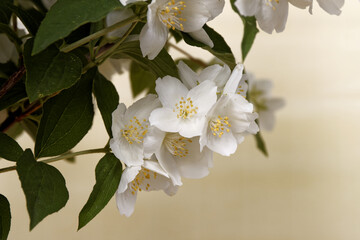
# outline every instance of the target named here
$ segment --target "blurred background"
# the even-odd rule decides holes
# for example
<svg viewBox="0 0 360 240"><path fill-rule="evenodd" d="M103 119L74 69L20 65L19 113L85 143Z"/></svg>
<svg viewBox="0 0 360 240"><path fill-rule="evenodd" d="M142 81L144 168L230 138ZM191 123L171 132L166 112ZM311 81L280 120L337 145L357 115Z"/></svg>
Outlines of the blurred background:
<svg viewBox="0 0 360 240"><path fill-rule="evenodd" d="M48 217L30 233L25 200L16 171L0 174L0 192L9 199L12 211L12 223L9 240L34 239L128 239L189 239L292 240L339 239L360 240L360 127L360 2L346 1L341 17L329 16L314 2L314 14L310 15L307 11L291 7L285 32L271 35L261 32L258 36L245 64L246 68L258 78L270 79L274 82L273 96L282 97L286 100L286 107L277 112L277 121L274 131L263 133L270 155L267 159L256 148L253 137L248 137L233 156L227 158L215 155L214 166L209 176L200 180L184 180L184 185L175 196L169 197L162 192L139 193L134 214L129 218L119 215L114 198L101 213L85 227L77 232L78 214L87 200L95 182L94 169L101 155L97 154L78 157L75 164L64 162L52 163L64 174L71 197L63 210ZM231 10L228 0L224 12L209 25L223 35L231 47L238 61L241 61L240 48L243 28L240 18ZM105 146L108 139L98 109L91 132L75 147L76 151ZM127 74L111 78L119 90L121 101L129 105L132 100ZM212 57L202 50L181 44L182 48L206 60ZM19 139L23 148L33 148L33 141L24 133ZM102 66L103 72L109 79L114 71L111 64ZM4 161L0 161L0 167L9 166ZM177 52L173 52L174 57L183 57Z"/></svg>

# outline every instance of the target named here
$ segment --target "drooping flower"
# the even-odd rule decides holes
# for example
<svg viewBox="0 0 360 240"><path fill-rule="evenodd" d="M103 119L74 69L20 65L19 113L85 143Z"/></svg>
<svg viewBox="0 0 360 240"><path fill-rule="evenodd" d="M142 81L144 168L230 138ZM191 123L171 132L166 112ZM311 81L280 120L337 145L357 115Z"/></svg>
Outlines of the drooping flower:
<svg viewBox="0 0 360 240"><path fill-rule="evenodd" d="M205 124L200 139L200 146L202 151L206 145L211 150L225 156L229 156L235 152L237 148L237 145L241 143L246 135L251 134L255 134L260 130L254 120L259 116L253 112L253 105L247 101L244 97L246 93L239 91L246 87L244 87L240 83L245 80L242 77L243 65L237 65L233 71L223 90L223 92L220 98L207 114Z"/></svg>
<svg viewBox="0 0 360 240"><path fill-rule="evenodd" d="M285 104L284 99L280 98L271 97L272 82L267 80L253 80L249 79L249 101L254 104L256 110L259 114L259 121L260 129L270 131L274 128L275 122L275 111L283 107Z"/></svg>
<svg viewBox="0 0 360 240"><path fill-rule="evenodd" d="M208 80L201 83L197 86L189 90L176 78L169 76L165 76L163 79L159 78L156 82L156 91L162 104L162 108L155 109L151 114L149 119L150 124L165 132L177 132L182 136L190 138L200 135L205 122L205 116L209 110L215 103L217 98L216 93L216 87L214 83Z"/></svg>
<svg viewBox="0 0 360 240"><path fill-rule="evenodd" d="M286 23L288 14L288 9L289 7L288 0L236 0L234 3L241 15L246 16L255 16L259 26L262 30L270 34L275 30L277 32L282 32L285 28Z"/></svg>
<svg viewBox="0 0 360 240"><path fill-rule="evenodd" d="M174 195L177 191L178 187L174 186L171 180L168 175L161 167L156 161L149 160L145 160L143 165L138 166L134 166L128 167L123 171L118 189L116 193L116 201L119 213L128 217L133 213L135 206L137 195L139 191L146 191L163 190L166 194L170 196Z"/></svg>
<svg viewBox="0 0 360 240"><path fill-rule="evenodd" d="M125 104L121 103L119 105L112 115L112 131L113 137L110 141L110 146L115 156L118 158L128 166L142 165L144 156L143 143L145 137L148 131L151 130L148 119L152 110L161 106L158 98L154 95L150 94L134 103L127 110Z"/></svg>
<svg viewBox="0 0 360 240"><path fill-rule="evenodd" d="M202 28L206 22L211 20L222 12L225 0L152 0L151 4L148 5L147 22L140 34L140 45L144 58L146 55L150 59L154 59L164 46L168 38L169 29L176 29L190 34L197 40L209 45L211 47L213 47L213 43L207 34Z"/></svg>
<svg viewBox="0 0 360 240"><path fill-rule="evenodd" d="M144 141L144 149L148 154L154 153L159 162L159 163L173 181L174 185L182 185L181 177L187 178L198 179L207 176L209 172L209 168L212 164L212 152L207 148L200 152L199 137L186 138L176 133L166 133L159 130L151 132Z"/></svg>

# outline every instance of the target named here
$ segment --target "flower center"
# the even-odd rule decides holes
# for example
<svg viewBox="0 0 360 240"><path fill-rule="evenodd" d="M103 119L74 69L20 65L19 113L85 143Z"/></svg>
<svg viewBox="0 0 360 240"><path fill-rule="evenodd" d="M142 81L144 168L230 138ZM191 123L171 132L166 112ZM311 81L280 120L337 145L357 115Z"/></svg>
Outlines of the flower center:
<svg viewBox="0 0 360 240"><path fill-rule="evenodd" d="M134 195L136 191L141 191L144 189L148 191L150 187L150 182L151 178L156 179L157 177L157 173L155 172L150 172L150 170L143 168L139 171L139 172L136 177L130 184L131 191L132 195Z"/></svg>
<svg viewBox="0 0 360 240"><path fill-rule="evenodd" d="M125 128L127 129L121 129L121 135L130 143L128 144L138 143L142 143L143 141L143 139L148 130L147 131L148 126L147 121L146 119L143 119L143 123L141 123L136 117L132 117L134 118L130 120L130 125L125 125Z"/></svg>
<svg viewBox="0 0 360 240"><path fill-rule="evenodd" d="M186 19L181 17L182 12L186 6L184 1L171 0L159 8L158 13L160 20L165 25L170 29L171 27L174 31L176 29L175 28L180 30L183 31L184 29L182 22L186 22Z"/></svg>
<svg viewBox="0 0 360 240"><path fill-rule="evenodd" d="M274 5L275 1L278 5L280 0L265 0L266 5L271 6L273 10L276 10L276 7Z"/></svg>
<svg viewBox="0 0 360 240"><path fill-rule="evenodd" d="M213 118L210 122L210 129L212 130L212 134L221 138L224 133L226 132L230 132L230 129L231 125L228 120L229 120L227 116L222 117L220 116L216 117L218 118Z"/></svg>
<svg viewBox="0 0 360 240"><path fill-rule="evenodd" d="M172 155L179 157L184 157L188 155L189 154L189 150L187 148L187 144L192 143L192 140L187 138L183 137L177 133L171 133L167 134L164 140L164 143L167 148Z"/></svg>
<svg viewBox="0 0 360 240"><path fill-rule="evenodd" d="M180 118L185 119L190 118L196 114L197 114L198 107L194 107L193 102L190 97L185 100L184 97L181 97L181 99L178 104L177 102L175 105L175 109L174 107L173 112L177 112L177 118Z"/></svg>

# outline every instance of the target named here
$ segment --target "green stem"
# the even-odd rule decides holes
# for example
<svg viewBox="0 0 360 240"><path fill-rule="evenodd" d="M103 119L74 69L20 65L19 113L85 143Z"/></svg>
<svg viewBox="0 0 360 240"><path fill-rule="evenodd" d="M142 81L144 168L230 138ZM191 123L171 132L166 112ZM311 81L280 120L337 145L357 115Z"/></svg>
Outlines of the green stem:
<svg viewBox="0 0 360 240"><path fill-rule="evenodd" d="M125 40L133 30L138 22L134 22L128 30L111 48L98 58L96 59L96 63L100 63L100 64L113 54L114 54L114 52Z"/></svg>
<svg viewBox="0 0 360 240"><path fill-rule="evenodd" d="M65 159L81 155L97 153L107 153L109 152L109 148L101 148L97 149L93 149L81 151L73 153L69 153L58 156L53 158L49 158L38 162L49 163ZM13 166L9 167L0 169L0 173L2 173L11 171L16 170L16 166Z"/></svg>
<svg viewBox="0 0 360 240"><path fill-rule="evenodd" d="M125 26L131 23L141 21L141 17L143 16L133 16L131 17L126 19L122 21L110 26L105 28L86 37L80 40L66 46L62 48L61 49L62 52L69 52L78 47L84 45L84 44L89 42L102 36L109 32L113 31L118 28Z"/></svg>

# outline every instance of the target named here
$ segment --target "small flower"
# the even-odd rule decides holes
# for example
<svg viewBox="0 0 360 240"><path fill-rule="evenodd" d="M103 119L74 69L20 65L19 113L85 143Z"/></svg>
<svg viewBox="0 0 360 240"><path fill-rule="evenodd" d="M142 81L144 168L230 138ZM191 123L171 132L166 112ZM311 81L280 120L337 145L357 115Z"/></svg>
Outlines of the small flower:
<svg viewBox="0 0 360 240"><path fill-rule="evenodd" d="M224 6L224 0L152 0L151 4L148 5L147 22L140 34L140 45L144 58L146 55L150 59L154 59L164 46L168 38L169 29L178 30L189 33L196 39L207 44L211 47L213 47L213 43L207 34L202 28L205 23L211 20L216 16L221 13Z"/></svg>
<svg viewBox="0 0 360 240"><path fill-rule="evenodd" d="M259 121L260 129L270 131L274 128L275 122L275 111L283 107L286 104L282 98L277 98L271 97L272 82L268 80L250 80L249 83L250 84L249 91L249 101L253 103L257 112L259 113Z"/></svg>
<svg viewBox="0 0 360 240"><path fill-rule="evenodd" d="M134 104L127 109L123 103L119 104L119 105L112 115L112 131L113 137L110 141L110 146L115 156L125 163L127 166L142 165L144 156L143 145L143 141L148 131L151 130L148 119L152 110L161 106L159 101L155 95L150 94L134 103Z"/></svg>
<svg viewBox="0 0 360 240"><path fill-rule="evenodd" d="M237 65L233 71L223 90L223 93L216 103L207 114L205 124L200 139L201 152L205 146L211 150L225 156L229 156L235 152L237 148L237 145L241 143L246 135L251 134L256 134L259 130L255 120L258 116L256 113L253 113L253 105L245 99L246 90L244 91L239 91L245 89L244 80L242 73L243 69L243 65Z"/></svg>
<svg viewBox="0 0 360 240"><path fill-rule="evenodd" d="M255 16L260 28L264 31L270 34L275 30L277 32L282 32L285 28L286 23L288 14L288 6L289 8L288 0L236 0L234 3L241 15L246 16Z"/></svg>
<svg viewBox="0 0 360 240"><path fill-rule="evenodd" d="M211 81L204 81L197 86L189 90L176 78L169 76L157 80L155 89L158 94L163 107L154 110L151 114L149 120L151 125L156 127L165 132L177 132L182 136L189 138L200 135L204 124L206 114L216 101L216 85Z"/></svg>
<svg viewBox="0 0 360 240"><path fill-rule="evenodd" d="M182 186L181 177L196 179L202 178L208 175L209 171L208 169L212 164L212 152L207 148L200 152L199 137L186 138L176 133L167 133L157 130L149 134L144 141L144 148L146 153L155 153L155 155L163 169L168 173L174 184L175 185Z"/></svg>
<svg viewBox="0 0 360 240"><path fill-rule="evenodd" d="M165 171L161 167L156 161L145 160L142 166L134 166L128 167L123 171L118 189L116 193L116 201L119 213L128 217L133 213L135 206L138 191L146 191L163 190L166 194L170 196L174 195L177 191L178 187L175 187Z"/></svg>

